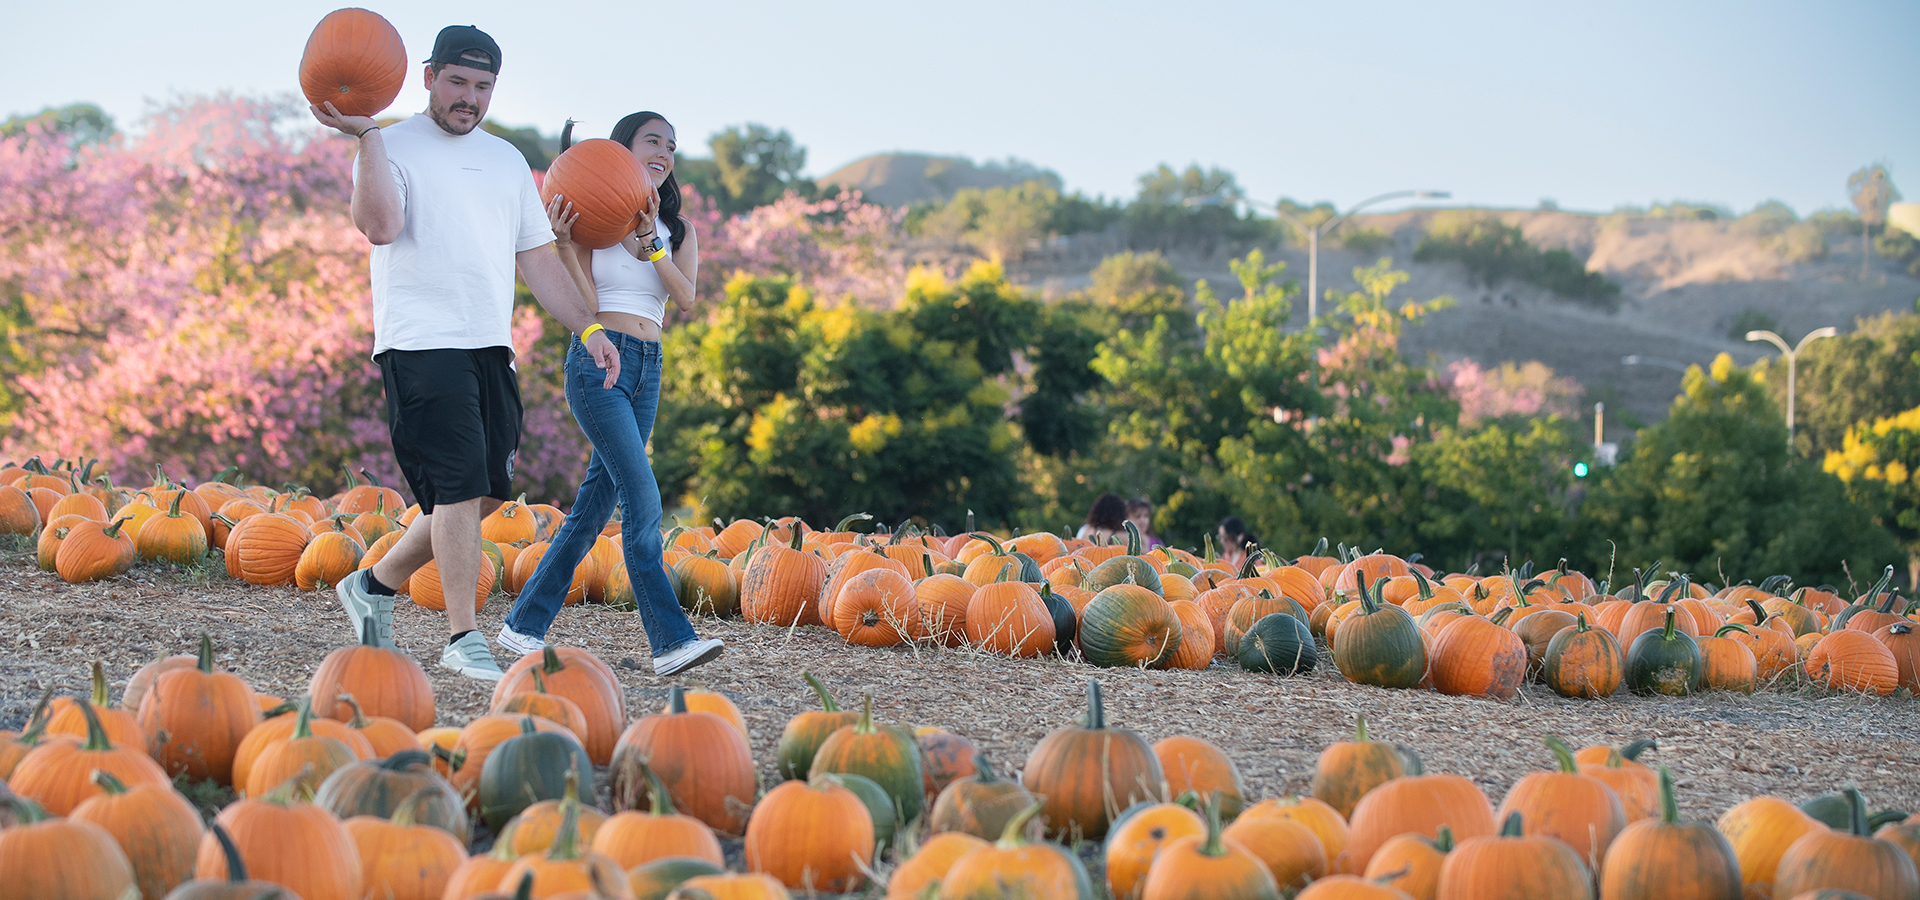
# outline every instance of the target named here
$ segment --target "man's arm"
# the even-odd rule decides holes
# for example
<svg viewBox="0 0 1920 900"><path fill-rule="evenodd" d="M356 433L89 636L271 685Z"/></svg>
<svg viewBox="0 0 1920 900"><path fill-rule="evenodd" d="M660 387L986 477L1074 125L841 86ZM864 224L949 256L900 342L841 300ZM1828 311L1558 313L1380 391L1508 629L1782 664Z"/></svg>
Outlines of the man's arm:
<svg viewBox="0 0 1920 900"><path fill-rule="evenodd" d="M573 333L580 334L595 323L594 313L582 295L577 285L556 253L553 244L546 244L516 254L516 262L522 279L545 310ZM619 355L601 329L582 340L599 367L607 371L604 387L611 388L617 380L620 369Z"/></svg>
<svg viewBox="0 0 1920 900"><path fill-rule="evenodd" d="M392 244L404 226L404 213L399 188L395 183L384 147L383 135L371 117L342 116L331 103L309 108L317 120L329 127L359 139L360 146L356 162L355 181L350 210L354 225L375 245Z"/></svg>

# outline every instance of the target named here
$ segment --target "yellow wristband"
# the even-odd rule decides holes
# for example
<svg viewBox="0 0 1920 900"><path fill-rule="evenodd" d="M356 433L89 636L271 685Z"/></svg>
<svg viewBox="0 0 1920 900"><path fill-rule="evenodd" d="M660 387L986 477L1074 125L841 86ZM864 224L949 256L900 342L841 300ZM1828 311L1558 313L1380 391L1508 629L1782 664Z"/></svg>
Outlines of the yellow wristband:
<svg viewBox="0 0 1920 900"><path fill-rule="evenodd" d="M664 258L667 254L667 251L663 248L656 250L646 259L650 262L657 262Z"/></svg>
<svg viewBox="0 0 1920 900"><path fill-rule="evenodd" d="M584 329L580 336L582 343L587 339L597 332L604 330L603 326L597 322Z"/></svg>

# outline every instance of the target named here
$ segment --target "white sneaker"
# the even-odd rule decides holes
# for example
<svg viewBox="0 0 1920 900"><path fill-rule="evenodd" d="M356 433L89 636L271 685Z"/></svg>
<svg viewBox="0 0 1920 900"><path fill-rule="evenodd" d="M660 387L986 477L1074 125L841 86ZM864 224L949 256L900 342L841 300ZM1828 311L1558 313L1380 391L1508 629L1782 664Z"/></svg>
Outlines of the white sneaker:
<svg viewBox="0 0 1920 900"><path fill-rule="evenodd" d="M443 651L441 662L442 667L474 679L495 682L501 680L503 673L494 658L485 638L479 632L472 632L447 646Z"/></svg>
<svg viewBox="0 0 1920 900"><path fill-rule="evenodd" d="M718 639L694 639L670 650L666 653L652 658L653 669L656 675L672 675L710 661L720 656L725 648L723 642Z"/></svg>
<svg viewBox="0 0 1920 900"><path fill-rule="evenodd" d="M374 638L378 646L392 648L396 646L393 640L394 597L376 595L367 590L365 586L368 570L357 571L342 579L336 586L336 594L343 610L352 624L356 638L365 638L367 620L372 619L374 626Z"/></svg>
<svg viewBox="0 0 1920 900"><path fill-rule="evenodd" d="M507 650L520 656L542 651L547 643L541 638L524 635L512 630L510 626L503 624L495 639L497 643Z"/></svg>

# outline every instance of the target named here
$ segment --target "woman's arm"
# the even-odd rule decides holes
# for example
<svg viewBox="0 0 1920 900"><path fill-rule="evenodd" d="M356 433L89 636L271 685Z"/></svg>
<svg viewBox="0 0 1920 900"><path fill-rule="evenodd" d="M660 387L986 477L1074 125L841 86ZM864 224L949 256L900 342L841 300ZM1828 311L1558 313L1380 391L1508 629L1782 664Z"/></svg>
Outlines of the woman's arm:
<svg viewBox="0 0 1920 900"><path fill-rule="evenodd" d="M683 312L691 310L695 301L698 264L697 236L691 226L682 219L683 226L688 230L680 248L669 258L653 264L657 275L677 308ZM637 252L648 245L637 242L629 252L634 252L637 258L646 261L646 256ZM645 239L650 243L653 234L644 232Z"/></svg>
<svg viewBox="0 0 1920 900"><path fill-rule="evenodd" d="M556 238L556 250L568 274L573 280L591 312L597 315L599 310L594 282L589 273L591 265L591 251L571 241L571 227L581 214L573 211L572 203L565 203L562 195L556 193L547 206L548 217Z"/></svg>

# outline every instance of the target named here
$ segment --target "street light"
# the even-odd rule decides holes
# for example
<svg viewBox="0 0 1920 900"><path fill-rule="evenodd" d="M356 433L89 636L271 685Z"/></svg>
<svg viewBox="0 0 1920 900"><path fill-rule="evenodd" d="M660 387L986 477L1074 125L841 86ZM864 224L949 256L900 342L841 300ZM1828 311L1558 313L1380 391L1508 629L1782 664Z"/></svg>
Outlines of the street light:
<svg viewBox="0 0 1920 900"><path fill-rule="evenodd" d="M1322 233L1330 234L1346 221L1363 209L1372 205L1390 200L1410 197L1417 199L1444 199L1452 197L1450 192L1434 190L1403 190L1382 194L1360 202L1343 214L1314 226L1309 226L1291 214L1275 205L1251 200L1242 200L1250 206L1264 207L1306 234L1309 242L1308 322L1317 317L1318 290L1317 285L1317 250L1318 240Z"/></svg>
<svg viewBox="0 0 1920 900"><path fill-rule="evenodd" d="M1770 342L1781 350L1788 364L1786 418L1789 443L1791 448L1795 419L1796 364L1798 354L1809 344L1816 339L1835 336L1838 332L1834 327L1828 326L1809 332L1793 347L1789 348L1785 340L1771 330L1753 330L1746 333L1745 338L1751 342Z"/></svg>

